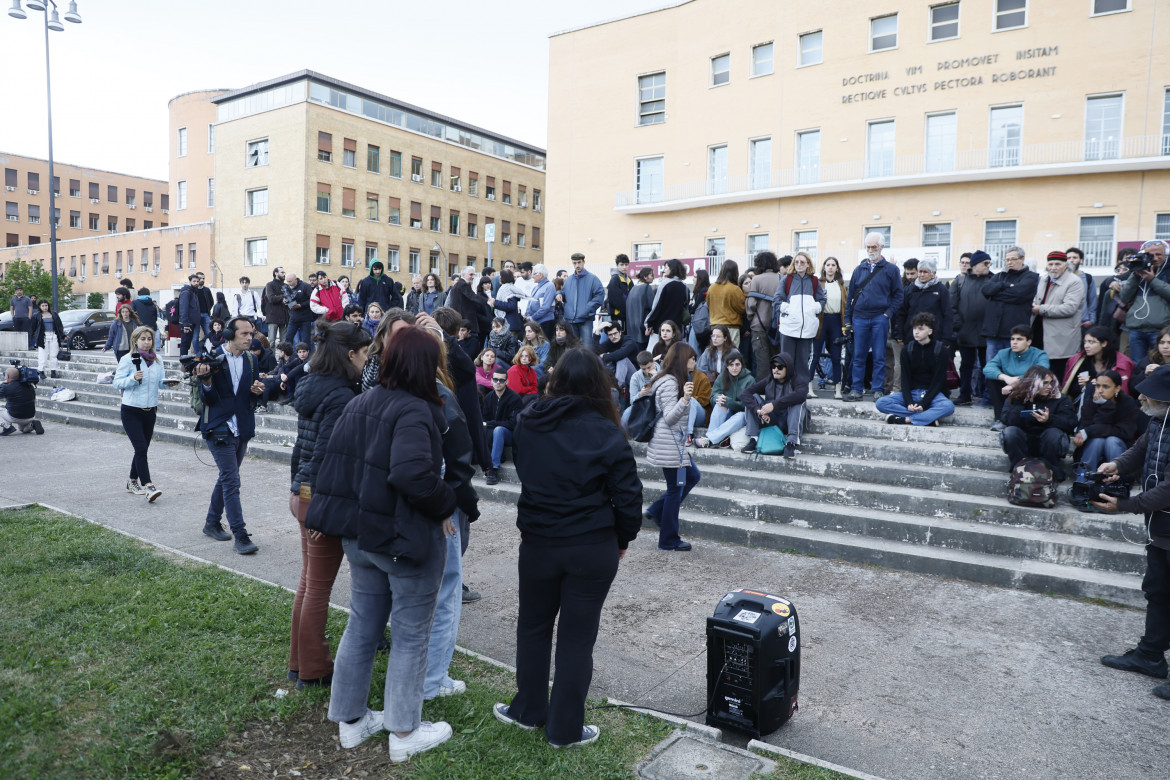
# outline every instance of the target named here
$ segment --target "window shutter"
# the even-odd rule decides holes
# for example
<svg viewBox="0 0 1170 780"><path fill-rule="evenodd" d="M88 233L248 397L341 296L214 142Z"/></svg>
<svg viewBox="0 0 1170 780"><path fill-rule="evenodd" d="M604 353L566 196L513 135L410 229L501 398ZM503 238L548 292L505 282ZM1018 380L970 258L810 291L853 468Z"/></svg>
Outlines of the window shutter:
<svg viewBox="0 0 1170 780"><path fill-rule="evenodd" d="M505 195L511 195L511 182L506 180L502 182L502 193Z"/></svg>
<svg viewBox="0 0 1170 780"><path fill-rule="evenodd" d="M332 149L332 135L323 131L319 131L318 136L318 150L331 153Z"/></svg>
<svg viewBox="0 0 1170 780"><path fill-rule="evenodd" d="M342 208L348 210L354 210L355 208L356 191L351 188L343 188L343 199Z"/></svg>
<svg viewBox="0 0 1170 780"><path fill-rule="evenodd" d="M442 172L442 162L438 161L432 161L432 170Z"/></svg>
<svg viewBox="0 0 1170 780"><path fill-rule="evenodd" d="M317 183L317 191L320 193L331 194L331 185L324 183Z"/></svg>
<svg viewBox="0 0 1170 780"><path fill-rule="evenodd" d="M421 220L421 202L411 202L410 211L410 216L412 220Z"/></svg>
<svg viewBox="0 0 1170 780"><path fill-rule="evenodd" d="M401 202L400 198L394 197L389 197L389 204L390 208L395 209L400 209L401 208L400 204Z"/></svg>
<svg viewBox="0 0 1170 780"><path fill-rule="evenodd" d="M355 139L344 138L343 143L344 149L347 151L352 151L356 152L357 147L357 143Z"/></svg>
<svg viewBox="0 0 1170 780"><path fill-rule="evenodd" d="M460 176L461 170L459 167L451 166L451 176L456 177Z"/></svg>
<svg viewBox="0 0 1170 780"><path fill-rule="evenodd" d="M330 237L327 235L317 234L316 239L316 248L321 249L328 249L330 246Z"/></svg>
<svg viewBox="0 0 1170 780"><path fill-rule="evenodd" d="M100 198L100 185L97 183L89 183L88 190L89 188L89 196L91 200Z"/></svg>

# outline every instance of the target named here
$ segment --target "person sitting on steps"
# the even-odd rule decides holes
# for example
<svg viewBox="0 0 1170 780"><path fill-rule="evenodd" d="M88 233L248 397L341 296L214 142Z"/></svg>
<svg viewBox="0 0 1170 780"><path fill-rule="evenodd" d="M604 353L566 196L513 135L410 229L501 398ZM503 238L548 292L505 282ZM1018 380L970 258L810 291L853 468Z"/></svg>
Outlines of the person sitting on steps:
<svg viewBox="0 0 1170 780"><path fill-rule="evenodd" d="M936 320L931 312L918 312L911 320L912 340L902 347L899 365L901 374L900 392L880 397L875 402L876 410L887 415L886 423L937 427L939 419L953 414L955 407L945 393L946 376L951 350L933 337Z"/></svg>
<svg viewBox="0 0 1170 780"><path fill-rule="evenodd" d="M1018 325L1011 329L1010 347L1000 350L989 360L984 368L984 374L988 381L995 414L995 421L991 427L992 431L1002 431L1006 425L1001 421L1005 396L1012 392L1014 385L1028 369L1034 366L1049 368L1049 360L1046 352L1032 346L1032 329L1026 325Z"/></svg>
<svg viewBox="0 0 1170 780"><path fill-rule="evenodd" d="M807 422L806 404L809 381L795 372L792 357L784 351L770 359L770 376L752 385L739 396L745 407L746 427L749 440L742 452L755 453L761 425L777 425L787 438L783 457L791 459L795 457L801 434Z"/></svg>
<svg viewBox="0 0 1170 780"><path fill-rule="evenodd" d="M1032 366L1013 384L1001 417L1005 427L1000 436L1000 441L1009 461L1009 469L1026 457L1039 457L1045 460L1052 470L1056 482L1064 481L1065 473L1061 463L1069 448L1069 438L1077 425L1077 416L1072 401L1061 393L1055 374L1046 367Z"/></svg>

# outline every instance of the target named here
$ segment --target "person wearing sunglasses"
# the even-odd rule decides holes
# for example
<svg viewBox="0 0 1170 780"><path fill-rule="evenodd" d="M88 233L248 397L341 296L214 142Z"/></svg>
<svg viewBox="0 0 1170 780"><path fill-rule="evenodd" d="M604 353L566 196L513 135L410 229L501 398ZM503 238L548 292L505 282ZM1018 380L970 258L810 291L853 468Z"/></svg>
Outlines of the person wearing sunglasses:
<svg viewBox="0 0 1170 780"><path fill-rule="evenodd" d="M498 484L498 470L501 463L504 447L512 445L517 415L525 405L519 394L508 387L508 373L496 366L491 377L492 391L485 394L481 402L485 438L491 442L491 467L486 470L485 478L488 485Z"/></svg>

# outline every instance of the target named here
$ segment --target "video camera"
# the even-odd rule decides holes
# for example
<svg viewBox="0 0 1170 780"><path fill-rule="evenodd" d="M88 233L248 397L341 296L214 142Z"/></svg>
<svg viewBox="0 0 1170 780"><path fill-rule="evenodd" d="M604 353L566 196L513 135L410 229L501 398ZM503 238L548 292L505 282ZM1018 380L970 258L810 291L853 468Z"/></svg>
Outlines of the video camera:
<svg viewBox="0 0 1170 780"><path fill-rule="evenodd" d="M1153 260L1153 256L1147 252L1141 252L1129 257L1126 261L1126 265L1130 272L1145 271L1151 270L1151 264Z"/></svg>
<svg viewBox="0 0 1170 780"><path fill-rule="evenodd" d="M1076 508L1082 511L1093 510L1091 502L1103 495L1118 498L1130 498L1131 485L1129 480L1123 477L1114 482L1105 482L1108 475L1097 472L1088 472L1084 463L1075 464L1076 476L1069 492L1070 503Z"/></svg>
<svg viewBox="0 0 1170 780"><path fill-rule="evenodd" d="M205 353L200 355L189 355L181 356L180 359L182 370L187 373L193 375L198 365L202 364L206 364L210 365L212 374L216 373L226 365L226 355L222 354L216 355Z"/></svg>
<svg viewBox="0 0 1170 780"><path fill-rule="evenodd" d="M19 382L23 384L38 384L40 377L37 370L23 365L19 359L11 359L10 364L18 369L19 375Z"/></svg>

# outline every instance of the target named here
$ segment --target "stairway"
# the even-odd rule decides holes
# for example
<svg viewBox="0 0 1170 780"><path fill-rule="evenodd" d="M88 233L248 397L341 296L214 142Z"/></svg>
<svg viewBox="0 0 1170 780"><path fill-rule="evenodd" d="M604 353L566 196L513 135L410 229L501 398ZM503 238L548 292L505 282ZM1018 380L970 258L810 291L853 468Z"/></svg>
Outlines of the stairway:
<svg viewBox="0 0 1170 780"><path fill-rule="evenodd" d="M761 547L1028 590L1141 606L1140 576L1146 566L1142 517L1078 512L1063 499L1053 510L1017 507L1006 502L1007 462L989 425L989 410L962 407L939 428L885 425L871 402L848 403L820 398L810 401L813 422L797 457L751 456L725 449L694 450L693 456L704 477L685 503L680 518L683 536ZM41 382L37 409L44 420L120 432L118 393L111 386L95 384L98 373L114 370L113 355L75 350L73 362L62 364L61 378ZM287 463L296 437L296 419L290 408L273 405L269 414L257 414L256 436L248 450L252 456ZM196 439L186 386L161 391L155 439L189 444ZM511 463L504 462L497 486L476 485L483 499L515 504L521 488ZM647 505L663 491L662 471L643 461L645 446L634 442ZM78 394L74 402L49 401L53 386L69 387ZM178 359L165 358L168 376L178 375ZM35 366L35 352L9 354Z"/></svg>

